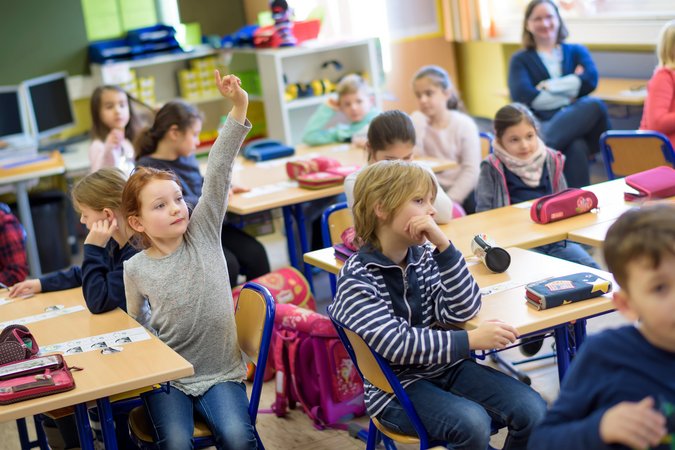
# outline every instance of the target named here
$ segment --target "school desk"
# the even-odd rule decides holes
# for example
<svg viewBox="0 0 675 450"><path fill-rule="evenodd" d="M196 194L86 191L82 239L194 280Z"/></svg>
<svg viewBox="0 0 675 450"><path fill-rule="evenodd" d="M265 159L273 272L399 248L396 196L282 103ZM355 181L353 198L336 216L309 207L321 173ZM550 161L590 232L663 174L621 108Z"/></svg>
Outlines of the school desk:
<svg viewBox="0 0 675 450"><path fill-rule="evenodd" d="M304 211L304 203L314 200L330 197L344 192L344 184L328 188L313 190L301 188L286 175L285 162L295 159L308 159L318 156L324 156L336 159L343 165L366 166L366 155L364 150L345 144L338 144L315 147L297 146L295 156L260 162L253 162L240 157L236 162L233 175L233 183L251 189L250 192L233 195L229 200L228 211L240 215L245 215L280 207L282 208L286 233L288 253L291 265L302 270L300 262L297 258L294 225L297 229L302 254L309 252L309 244L306 231ZM419 157L416 161L429 167L434 171L440 171L454 167L456 163L433 158ZM303 271L310 282L312 278L309 268L306 264ZM204 157L199 163L204 174L207 161Z"/></svg>
<svg viewBox="0 0 675 450"><path fill-rule="evenodd" d="M84 369L73 373L77 387L70 391L7 405L0 405L0 422L17 419L69 406L75 405L82 448L93 449L86 407L86 403L96 400L104 433L106 448L116 449L115 436L108 397L117 394L194 374L192 365L150 333L150 339L139 342L124 344L121 352L103 355L99 350L64 356L69 366L75 366ZM82 311L27 324L40 346L65 342L91 336L139 327L138 323L120 309L97 315L91 314L86 308ZM0 317L3 322L43 313L47 307L55 305L71 306L85 305L81 289L77 288L58 292L39 294L31 298L0 305Z"/></svg>
<svg viewBox="0 0 675 450"><path fill-rule="evenodd" d="M597 87L590 95L597 97L608 103L629 106L642 106L647 94L646 87L649 80L643 79L607 78L599 78Z"/></svg>
<svg viewBox="0 0 675 450"><path fill-rule="evenodd" d="M615 221L609 221L570 231L568 234L568 238L573 241L588 245L595 247L601 247L603 244L608 230Z"/></svg>
<svg viewBox="0 0 675 450"><path fill-rule="evenodd" d="M19 218L26 231L26 246L31 278L41 277L41 267L39 258L28 193L28 185L29 181L48 176L64 173L65 169L61 154L57 151L50 154L43 154L39 153L31 157L10 164L0 165L0 185L15 185Z"/></svg>

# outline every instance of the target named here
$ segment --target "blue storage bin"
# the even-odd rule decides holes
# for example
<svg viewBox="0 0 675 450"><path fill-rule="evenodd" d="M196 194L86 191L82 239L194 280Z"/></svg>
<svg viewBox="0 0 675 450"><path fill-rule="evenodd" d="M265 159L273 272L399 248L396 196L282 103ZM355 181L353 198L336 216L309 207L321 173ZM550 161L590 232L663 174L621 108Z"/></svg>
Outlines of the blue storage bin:
<svg viewBox="0 0 675 450"><path fill-rule="evenodd" d="M112 39L114 40L101 41L89 44L89 53L90 61L96 63L103 63L111 61L125 60L132 58L136 54L143 51L136 46L130 45L126 39Z"/></svg>
<svg viewBox="0 0 675 450"><path fill-rule="evenodd" d="M154 43L175 40L176 30L171 26L160 24L152 26L127 31L127 38L130 45Z"/></svg>

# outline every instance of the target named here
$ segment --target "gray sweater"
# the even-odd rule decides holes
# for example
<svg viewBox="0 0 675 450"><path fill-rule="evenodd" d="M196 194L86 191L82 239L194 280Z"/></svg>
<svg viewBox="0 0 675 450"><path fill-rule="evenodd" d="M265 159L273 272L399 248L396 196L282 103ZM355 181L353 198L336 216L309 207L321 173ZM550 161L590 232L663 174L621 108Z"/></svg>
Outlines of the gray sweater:
<svg viewBox="0 0 675 450"><path fill-rule="evenodd" d="M194 210L182 243L172 254L159 258L150 258L144 250L124 263L124 277L128 314L151 329L160 339L194 366L195 374L171 383L186 394L196 396L204 394L212 385L227 381L241 381L245 375L245 367L237 339L232 293L228 282L229 276L221 245L221 229L226 210L228 193L235 157L252 124L248 122L244 125L228 118L211 150L201 198Z"/></svg>

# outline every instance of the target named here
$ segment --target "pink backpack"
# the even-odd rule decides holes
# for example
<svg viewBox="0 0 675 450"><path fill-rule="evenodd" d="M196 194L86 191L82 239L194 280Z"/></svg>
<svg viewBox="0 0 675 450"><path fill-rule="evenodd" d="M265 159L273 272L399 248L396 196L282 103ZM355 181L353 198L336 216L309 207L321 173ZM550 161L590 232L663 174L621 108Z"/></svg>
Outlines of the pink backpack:
<svg viewBox="0 0 675 450"><path fill-rule="evenodd" d="M294 409L297 401L301 404L305 412L313 421L316 428L321 429L328 427L346 429L346 420L365 414L364 394L363 383L345 348L340 341L332 324L328 317L290 304L277 304L275 316L275 333L273 337L272 350L276 372L276 398L271 410L279 417L286 415L288 406Z"/></svg>

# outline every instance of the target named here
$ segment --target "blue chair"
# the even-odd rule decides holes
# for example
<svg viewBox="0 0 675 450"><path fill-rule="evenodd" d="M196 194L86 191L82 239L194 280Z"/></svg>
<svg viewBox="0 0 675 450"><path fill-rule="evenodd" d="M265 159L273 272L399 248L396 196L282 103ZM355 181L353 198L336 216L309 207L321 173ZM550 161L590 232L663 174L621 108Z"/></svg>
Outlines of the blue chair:
<svg viewBox="0 0 675 450"><path fill-rule="evenodd" d="M603 133L600 138L600 144L607 174L609 180L633 174L664 165L675 167L675 153L669 139L664 135L656 131L640 130L611 130Z"/></svg>
<svg viewBox="0 0 675 450"><path fill-rule="evenodd" d="M382 391L395 394L397 398L407 415L417 434L417 437L402 434L387 428L375 418L371 417L368 432L366 450L375 450L381 439L387 450L397 449L394 441L404 444L414 444L419 443L419 449L426 449L438 445L445 446L444 442L431 441L412 403L397 377L390 367L388 362L378 354L372 350L360 336L343 326L331 318L333 324L341 341L345 347L361 376L365 380Z"/></svg>
<svg viewBox="0 0 675 450"><path fill-rule="evenodd" d="M481 146L481 156L484 160L489 154L493 153L493 149L492 144L494 140L494 135L489 132L480 132L479 135Z"/></svg>
<svg viewBox="0 0 675 450"><path fill-rule="evenodd" d="M332 247L334 244L342 242L341 237L342 232L349 227L353 226L353 218L351 212L346 202L342 202L330 206L323 212L321 220L322 233L323 243L325 247ZM336 278L334 274L329 274L330 285L333 298L336 292Z"/></svg>
<svg viewBox="0 0 675 450"><path fill-rule="evenodd" d="M236 306L235 319L237 326L237 334L239 346L248 359L255 364L256 368L250 396L248 412L253 425L259 449L264 449L256 427L256 421L270 344L274 325L275 307L275 302L268 289L254 282L247 282L242 289ZM144 407L136 407L129 415L129 431L131 438L140 449L155 449L154 432ZM194 448L203 448L215 445L209 428L201 418L195 417L195 430L193 436Z"/></svg>

